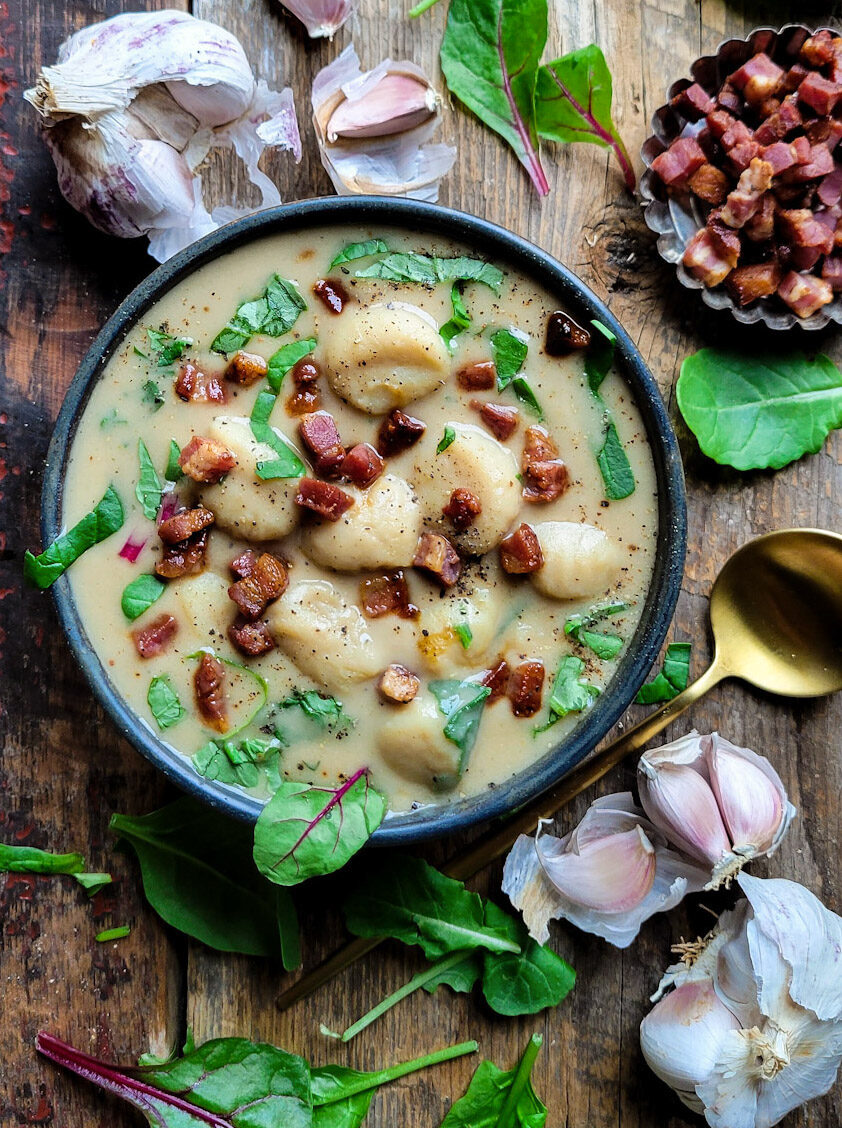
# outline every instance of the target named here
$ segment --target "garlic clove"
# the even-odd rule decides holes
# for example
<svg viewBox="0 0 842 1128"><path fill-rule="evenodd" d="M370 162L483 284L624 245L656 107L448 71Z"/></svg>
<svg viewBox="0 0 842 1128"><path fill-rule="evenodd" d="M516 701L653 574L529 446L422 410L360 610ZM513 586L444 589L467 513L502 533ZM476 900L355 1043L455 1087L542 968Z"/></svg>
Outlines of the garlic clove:
<svg viewBox="0 0 842 1128"><path fill-rule="evenodd" d="M353 101L346 98L335 109L326 124L325 130L327 138L331 143L339 139L384 137L413 129L435 115L437 107L437 95L429 85L408 74L388 73L365 96Z"/></svg>
<svg viewBox="0 0 842 1128"><path fill-rule="evenodd" d="M694 859L713 866L732 849L712 790L701 774L685 764L676 764L664 759L654 763L646 753L638 763L638 784L641 801L646 814L671 843Z"/></svg>
<svg viewBox="0 0 842 1128"><path fill-rule="evenodd" d="M705 762L713 790L736 853L750 857L773 850L777 846L795 810L788 802L782 782L768 761L750 750L738 748L714 733L706 740Z"/></svg>
<svg viewBox="0 0 842 1128"><path fill-rule="evenodd" d="M536 837L536 848L539 859L550 882L563 896L578 905L603 913L623 913L639 905L653 887L655 872L655 849L640 827L588 843L580 852L551 853L542 849L542 837Z"/></svg>
<svg viewBox="0 0 842 1128"><path fill-rule="evenodd" d="M302 22L311 38L327 37L332 39L337 30L346 22L355 11L358 5L358 0L284 0L284 6Z"/></svg>
<svg viewBox="0 0 842 1128"><path fill-rule="evenodd" d="M646 1062L657 1076L675 1090L685 1104L696 1112L704 1112L704 1106L696 1093L696 1087L706 1081L713 1071L728 1039L741 1029L738 1020L719 999L710 979L683 984L664 997L643 1020L640 1027L641 1048Z"/></svg>

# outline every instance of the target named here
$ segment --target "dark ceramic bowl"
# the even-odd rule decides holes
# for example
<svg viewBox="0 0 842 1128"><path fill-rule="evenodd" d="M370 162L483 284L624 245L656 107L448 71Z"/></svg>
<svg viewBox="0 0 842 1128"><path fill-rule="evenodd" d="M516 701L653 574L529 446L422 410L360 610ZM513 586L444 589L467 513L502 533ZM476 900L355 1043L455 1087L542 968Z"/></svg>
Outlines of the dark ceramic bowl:
<svg viewBox="0 0 842 1128"><path fill-rule="evenodd" d="M686 532L684 481L677 444L655 382L634 345L610 312L578 278L539 248L486 221L444 208L411 200L374 197L328 198L297 202L255 214L207 235L157 269L128 296L95 339L71 384L61 410L48 454L42 501L42 532L45 545L57 537L62 525L62 492L70 445L90 391L125 334L163 294L197 268L229 251L267 235L308 227L355 223L366 226L391 225L455 239L536 279L578 320L599 319L617 335L616 364L631 388L646 427L657 476L659 526L654 571L639 626L609 686L575 728L555 748L524 771L494 789L448 805L432 806L388 818L374 836L376 845L403 844L463 829L505 814L536 797L581 761L613 726L632 699L657 656L670 623L683 574ZM262 803L238 789L197 775L189 760L159 740L126 705L94 650L81 621L66 575L52 586L59 617L73 651L97 697L122 734L166 776L190 794L228 814L254 822Z"/></svg>

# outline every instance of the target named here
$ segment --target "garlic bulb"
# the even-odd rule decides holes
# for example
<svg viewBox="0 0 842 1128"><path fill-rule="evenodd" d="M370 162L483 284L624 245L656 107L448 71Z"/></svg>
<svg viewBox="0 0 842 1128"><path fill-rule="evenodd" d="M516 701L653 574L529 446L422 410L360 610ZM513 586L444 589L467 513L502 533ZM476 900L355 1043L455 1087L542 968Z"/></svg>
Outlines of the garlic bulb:
<svg viewBox="0 0 842 1128"><path fill-rule="evenodd" d="M536 838L520 835L504 866L503 890L522 915L532 937L544 944L549 936L548 921L561 918L624 949L635 939L644 920L677 905L687 892L702 890L709 872L676 854L627 792L601 798L593 803L577 828L560 840L539 830Z"/></svg>
<svg viewBox="0 0 842 1128"><path fill-rule="evenodd" d="M770 1128L800 1104L827 1091L834 1082L842 1057L842 920L800 884L782 879L761 880L742 873L737 878L748 900L740 901L733 912L723 913L711 941L692 965L678 964L669 968L655 997L661 999L641 1024L641 1047L649 1066L693 1109L703 1113L711 1128Z"/></svg>
<svg viewBox="0 0 842 1128"><path fill-rule="evenodd" d="M337 30L349 19L358 6L358 0L283 0L284 6L304 24L311 38L326 37L332 39Z"/></svg>
<svg viewBox="0 0 842 1128"><path fill-rule="evenodd" d="M262 193L261 208L281 203L276 186L256 167L263 150L270 145L291 149L298 160L302 154L291 91L274 92L255 80L239 40L224 29L179 11L126 13L78 31L61 45L56 65L43 68L34 87L23 94L41 116L45 140L57 167L61 194L99 229L125 238L148 234L151 255L161 261L226 220L247 212L228 207L206 211L196 170L212 147L231 146L243 160L249 177Z"/></svg>
<svg viewBox="0 0 842 1128"><path fill-rule="evenodd" d="M414 63L386 60L364 74L352 44L315 77L312 92L313 119L322 162L338 194L368 193L409 197L433 201L437 199L440 180L454 164L456 149L442 144L426 144L439 126L441 100L425 75Z"/></svg>
<svg viewBox="0 0 842 1128"><path fill-rule="evenodd" d="M713 869L707 888L717 888L723 882L727 884L749 859L775 851L796 812L788 800L781 780L769 761L750 750L736 747L715 733L704 737L693 732L686 737L643 754L638 764L638 787L643 808L650 819L681 852Z"/></svg>

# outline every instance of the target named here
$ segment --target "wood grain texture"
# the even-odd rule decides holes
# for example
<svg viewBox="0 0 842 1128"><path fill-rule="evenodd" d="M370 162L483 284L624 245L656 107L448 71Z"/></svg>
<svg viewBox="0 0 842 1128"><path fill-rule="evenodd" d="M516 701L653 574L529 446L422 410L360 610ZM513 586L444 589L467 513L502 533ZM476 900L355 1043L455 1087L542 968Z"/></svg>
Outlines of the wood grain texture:
<svg viewBox="0 0 842 1128"><path fill-rule="evenodd" d="M133 865L110 852L106 821L111 810L149 811L164 793L156 775L117 737L95 709L59 635L49 600L19 590L22 547L37 542L38 491L50 426L72 371L106 314L151 265L139 244L119 244L97 235L57 199L54 173L19 93L69 30L118 11L118 4L23 0L24 20L0 16L7 54L0 60L18 85L8 92L0 121L18 155L1 158L11 172L10 199L0 201L15 241L1 266L4 459L2 577L4 747L0 759L0 837L56 848L83 847L91 863L123 875L103 923L133 923L131 940L103 950L91 941L106 903L90 905L67 879L6 879L0 887L0 960L6 1020L0 1027L0 1128L34 1122L72 1128L135 1123L134 1117L35 1062L31 1037L40 1025L122 1058L178 1041L189 1022L198 1040L233 1033L269 1039L320 1062L333 1060L368 1069L472 1036L483 1054L508 1067L536 1029L546 1037L534 1080L550 1109L549 1128L675 1128L698 1123L645 1068L636 1032L673 941L705 932L729 896L694 898L668 917L655 917L627 953L569 929L556 928L552 943L578 969L578 988L556 1012L512 1022L489 1015L474 998L424 994L408 999L347 1047L321 1037L318 1023L341 1029L419 968L415 953L386 945L311 999L280 1015L274 1003L285 981L279 966L220 954L172 939L142 902ZM682 357L704 344L734 340L736 327L675 283L609 155L591 146L547 147L543 158L553 194L539 202L513 156L472 116L453 104L445 113L441 139L458 144L459 160L442 187L442 202L485 216L537 242L573 268L612 307L648 361L672 412L686 464L690 548L672 638L694 642L693 670L698 674L711 654L706 616L709 587L727 555L751 536L789 524L841 528L842 434L834 435L822 452L780 472L739 475L704 460L676 413L672 391ZM837 911L842 910L840 826L842 699L793 704L726 683L669 734L717 728L730 739L771 756L801 813L777 856L753 870L802 880ZM634 157L669 82L726 36L792 18L782 5L714 0L553 0L548 58L594 40L603 47L614 73L616 120ZM331 43L311 42L275 0L194 0L193 12L227 26L241 38L260 78L294 88L305 146L300 166L282 153L265 162L286 200L330 192L308 124L312 75L352 40L367 68L386 56L413 58L435 76L446 0L417 22L404 19L410 0L362 0L360 12ZM376 1097L368 1122L373 1128L432 1128L464 1086L476 1061L465 1060L398 1083ZM307 892L303 914L305 962L312 965L343 937L336 907L343 880ZM833 1128L842 1122L842 1088L837 1084L826 1097L787 1119L788 1128ZM230 202L243 187L234 159L217 153L208 180L215 202ZM572 827L595 796L631 787L634 773L624 766L575 803L558 822ZM796 343L842 357L837 331ZM499 891L499 867L473 884L482 892ZM834 12L811 4L809 19L828 23ZM437 843L425 853L435 861L451 851L453 843Z"/></svg>

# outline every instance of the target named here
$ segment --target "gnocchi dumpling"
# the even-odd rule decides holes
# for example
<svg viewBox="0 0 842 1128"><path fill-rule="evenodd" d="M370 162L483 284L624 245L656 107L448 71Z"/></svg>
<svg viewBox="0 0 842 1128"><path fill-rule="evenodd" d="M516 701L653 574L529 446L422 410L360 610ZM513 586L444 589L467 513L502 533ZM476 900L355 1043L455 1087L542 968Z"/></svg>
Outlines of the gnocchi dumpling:
<svg viewBox="0 0 842 1128"><path fill-rule="evenodd" d="M339 571L355 571L386 567L405 567L411 565L421 530L421 510L410 485L403 478L390 474L385 474L365 490L343 484L343 490L354 499L354 505L335 522L323 521L304 528L301 535L302 550L315 563Z"/></svg>
<svg viewBox="0 0 842 1128"><path fill-rule="evenodd" d="M365 619L357 606L347 602L333 584L321 579L294 583L268 610L268 624L277 644L304 674L331 690L374 677L388 664L370 633Z"/></svg>
<svg viewBox="0 0 842 1128"><path fill-rule="evenodd" d="M445 722L431 694L424 694L392 711L390 716L378 725L376 739L378 749L385 762L396 774L413 783L425 786L432 791L450 790L457 785L460 777L461 750L445 737L443 731Z"/></svg>
<svg viewBox="0 0 842 1128"><path fill-rule="evenodd" d="M368 414L382 414L427 395L446 382L450 362L449 353L434 321L422 311L404 303L395 302L367 307L352 306L333 322L322 343L322 362L332 389L341 398Z"/></svg>
<svg viewBox="0 0 842 1128"><path fill-rule="evenodd" d="M589 524L559 521L548 521L532 526L540 544L544 562L542 566L529 577L541 593L552 598L563 599L575 599L597 595L607 590L617 579L621 563L620 549L605 532Z"/></svg>
<svg viewBox="0 0 842 1128"><path fill-rule="evenodd" d="M434 448L442 436L428 434L416 448L414 480L426 523L434 527L466 553L484 554L497 545L513 524L521 506L521 485L517 477L519 468L513 453L482 428L472 424L452 422L446 424L454 433L454 440L439 454ZM442 512L454 490L461 487L471 491L481 504L481 512L466 530L458 533Z"/></svg>
<svg viewBox="0 0 842 1128"><path fill-rule="evenodd" d="M197 575L184 577L167 586L174 593L179 613L177 617L196 646L211 646L215 649L230 650L226 638L220 636L213 617L209 617L208 609L230 606L233 612L234 606L228 599L228 583L215 572L205 571Z"/></svg>
<svg viewBox="0 0 842 1128"><path fill-rule="evenodd" d="M459 667L476 668L483 663L488 653L497 642L502 607L500 601L489 587L475 586L468 597L451 595L438 601L423 612L422 623L425 633L420 634L417 640L417 647L424 663L432 671L440 674L455 671Z"/></svg>
<svg viewBox="0 0 842 1128"><path fill-rule="evenodd" d="M281 538L291 532L297 523L300 512L294 501L298 484L298 479L278 479L263 481L256 476L255 468L258 461L271 461L277 457L272 448L254 438L248 418L220 416L214 419L204 432L222 442L236 457L236 464L219 483L203 487L201 495L202 502L214 512L219 527L241 539L263 541ZM280 439L292 447L288 440L276 431Z"/></svg>

